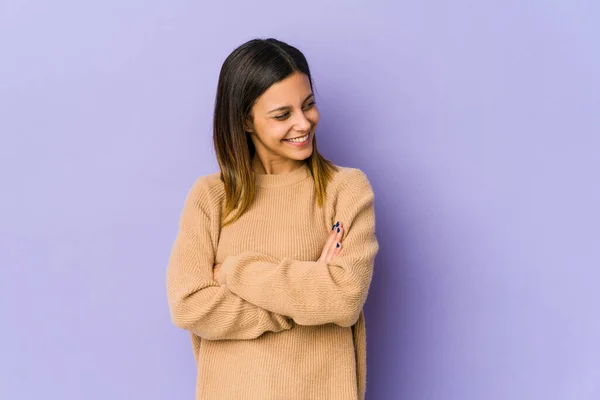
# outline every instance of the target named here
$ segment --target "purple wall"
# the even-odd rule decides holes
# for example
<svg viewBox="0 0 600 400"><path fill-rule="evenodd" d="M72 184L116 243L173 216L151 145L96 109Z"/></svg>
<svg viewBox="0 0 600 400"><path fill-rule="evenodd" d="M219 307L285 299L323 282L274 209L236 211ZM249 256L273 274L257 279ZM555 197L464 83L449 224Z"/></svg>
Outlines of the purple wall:
<svg viewBox="0 0 600 400"><path fill-rule="evenodd" d="M227 2L204 6L192 1L0 1L0 326L0 399L50 399L73 400L193 399L195 367L187 334L171 325L166 299L165 270L185 194L197 176L217 171L211 140L211 115L219 68L232 48L252 37L276 36L302 48L312 65L322 119L318 132L321 151L336 163L362 168L374 184L381 249L367 307L369 366L368 400L418 399L423 400L588 400L600 398L600 111L600 9L597 2L568 0L539 2L494 1L346 2Z"/></svg>

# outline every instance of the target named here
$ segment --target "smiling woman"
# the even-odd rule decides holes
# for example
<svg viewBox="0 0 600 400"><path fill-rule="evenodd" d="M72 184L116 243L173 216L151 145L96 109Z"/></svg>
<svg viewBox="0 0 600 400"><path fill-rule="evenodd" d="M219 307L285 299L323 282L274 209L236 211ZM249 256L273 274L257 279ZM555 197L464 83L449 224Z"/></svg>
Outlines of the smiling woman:
<svg viewBox="0 0 600 400"><path fill-rule="evenodd" d="M220 75L215 106L213 138L220 171L197 179L186 198L167 272L168 300L174 324L190 332L198 368L196 399L245 400L283 399L364 400L366 384L366 339L363 309L371 282L374 260L379 247L375 234L374 194L366 175L359 169L334 165L319 154L316 141L316 130L319 119L307 61L298 49L275 39L254 39L235 49L224 62Z"/></svg>
<svg viewBox="0 0 600 400"><path fill-rule="evenodd" d="M247 211L255 198L255 174L277 174L291 171L303 165L307 165L315 182L315 191L318 204L323 205L328 184L339 169L319 153L315 134L319 116L314 97L312 79L308 63L304 55L296 48L276 39L253 39L241 45L230 54L224 62L219 75L213 125L213 139L225 192L225 208L223 214L223 227L234 222ZM299 139L309 134L307 143L297 143Z"/></svg>
<svg viewBox="0 0 600 400"><path fill-rule="evenodd" d="M260 173L281 173L289 167L297 168L305 162L311 155L313 150L311 146L317 124L319 120L319 115L311 88L311 84L307 75L300 72L295 72L288 77L272 85L257 99L252 108L245 125L245 130L249 133L256 151L253 163L254 170ZM290 160L297 161L292 164Z"/></svg>

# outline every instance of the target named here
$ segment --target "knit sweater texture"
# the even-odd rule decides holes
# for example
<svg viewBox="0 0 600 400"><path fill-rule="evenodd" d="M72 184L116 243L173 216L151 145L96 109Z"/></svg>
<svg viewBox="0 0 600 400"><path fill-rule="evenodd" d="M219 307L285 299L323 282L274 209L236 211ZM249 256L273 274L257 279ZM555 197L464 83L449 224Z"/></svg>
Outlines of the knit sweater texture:
<svg viewBox="0 0 600 400"><path fill-rule="evenodd" d="M314 180L306 163L300 168L281 174L252 174L257 186L256 197L249 210L234 223L224 227L219 226L226 196L219 172L198 178L187 195L167 270L167 293L172 320L175 325L190 332L197 366L196 400L364 400L366 388L366 334L363 310L372 278L375 257L379 248L375 233L374 193L365 173L356 168L341 167L328 186L326 203L321 208L317 203ZM332 227L338 220L343 224L342 250L329 263L318 261ZM222 264L216 281L213 277L213 265Z"/></svg>

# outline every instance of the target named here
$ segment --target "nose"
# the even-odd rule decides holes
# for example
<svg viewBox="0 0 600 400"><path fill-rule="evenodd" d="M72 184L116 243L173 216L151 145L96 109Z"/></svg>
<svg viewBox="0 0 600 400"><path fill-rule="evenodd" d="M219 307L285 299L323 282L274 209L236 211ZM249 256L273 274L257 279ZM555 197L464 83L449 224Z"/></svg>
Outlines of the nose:
<svg viewBox="0 0 600 400"><path fill-rule="evenodd" d="M297 113L298 116L296 122L295 120L295 125L297 130L303 132L308 132L310 129L312 125L311 121L307 119L304 113Z"/></svg>

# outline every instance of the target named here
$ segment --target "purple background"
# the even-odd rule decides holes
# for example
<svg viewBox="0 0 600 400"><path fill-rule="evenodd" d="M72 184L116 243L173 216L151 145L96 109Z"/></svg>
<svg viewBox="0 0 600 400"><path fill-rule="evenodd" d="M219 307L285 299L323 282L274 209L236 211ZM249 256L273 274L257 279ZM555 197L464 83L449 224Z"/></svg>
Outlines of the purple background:
<svg viewBox="0 0 600 400"><path fill-rule="evenodd" d="M600 8L596 1L443 1L381 2L377 1L227 2L109 0L101 1L0 1L0 240L0 399L41 399L193 399L196 372L188 335L171 324L166 298L165 271L184 197L197 176L218 171L211 143L211 115L219 69L227 54L248 38L275 36L301 48L313 69L322 121L318 131L321 152L338 164L362 168L376 191L377 229L381 247L367 307L369 369L368 400L501 400L510 399L577 400L600 399L600 115Z"/></svg>

